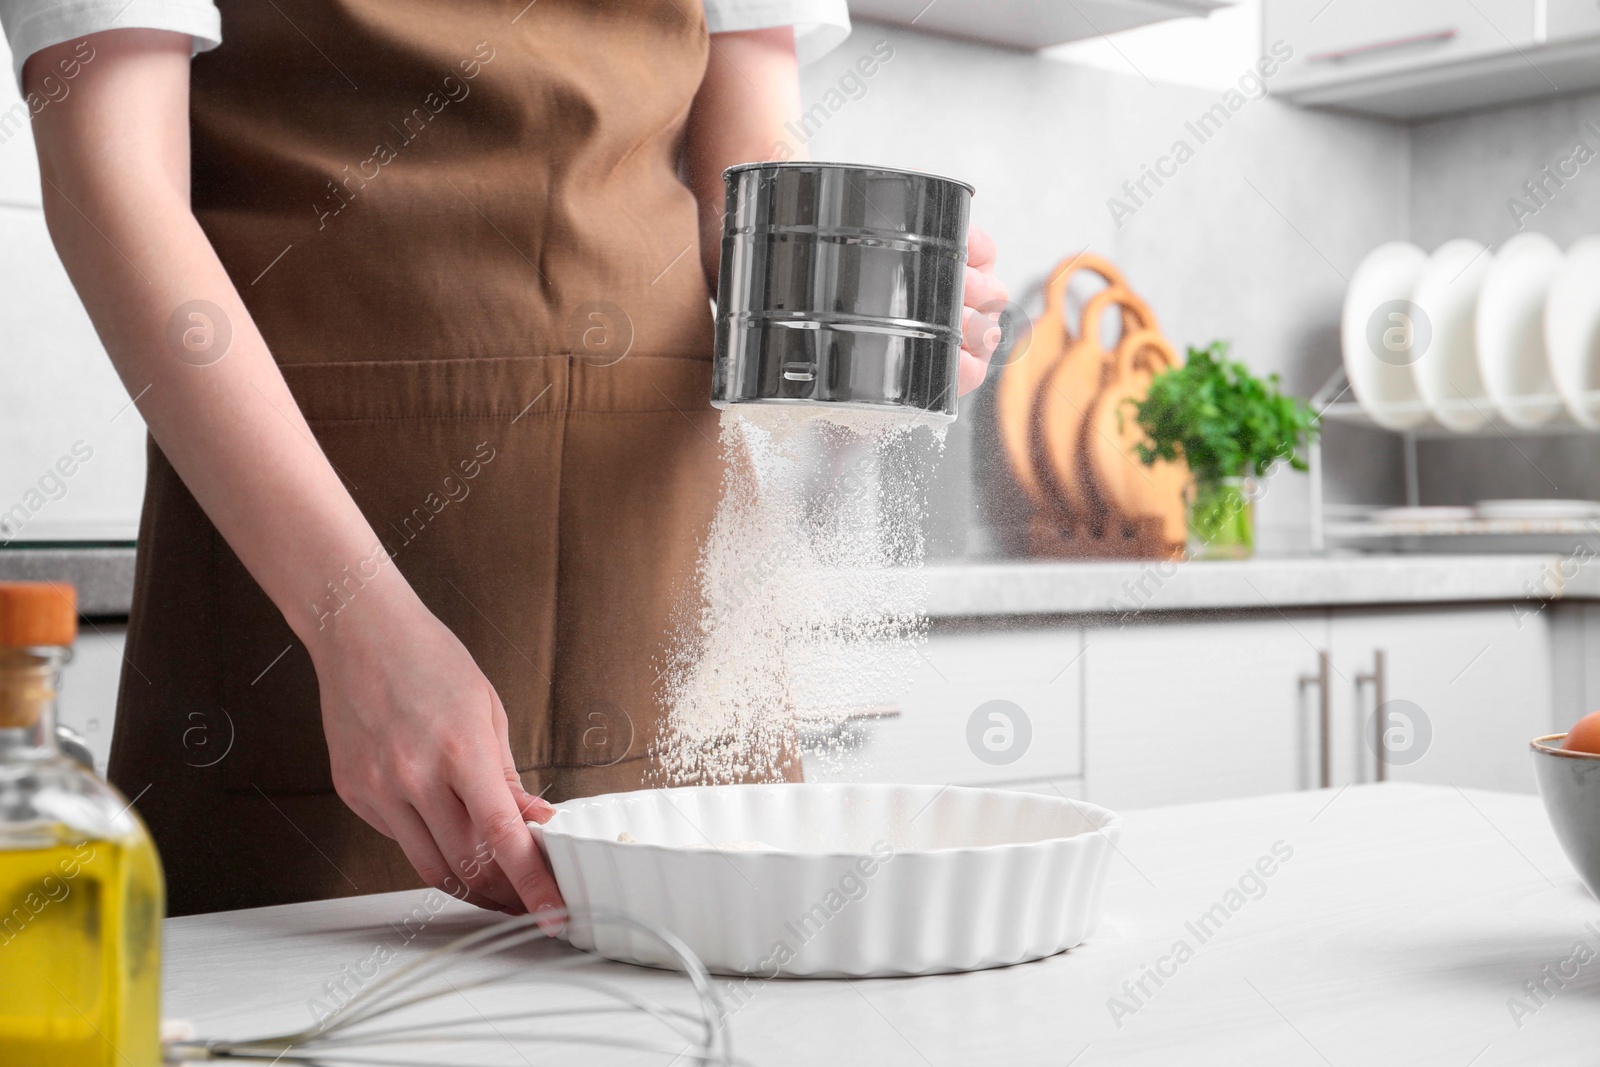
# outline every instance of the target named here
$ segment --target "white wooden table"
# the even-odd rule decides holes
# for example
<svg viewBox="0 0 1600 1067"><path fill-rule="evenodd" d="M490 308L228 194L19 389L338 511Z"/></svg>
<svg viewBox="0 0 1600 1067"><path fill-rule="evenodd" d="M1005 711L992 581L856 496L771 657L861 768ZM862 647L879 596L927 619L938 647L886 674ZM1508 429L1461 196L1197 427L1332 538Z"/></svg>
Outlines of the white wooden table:
<svg viewBox="0 0 1600 1067"><path fill-rule="evenodd" d="M985 1064L1097 1067L1110 1064L1433 1065L1455 1067L1600 1063L1600 908L1562 856L1536 797L1390 784L1129 812L1099 931L1079 949L1035 964L962 975L863 981L779 981L762 984L730 1020L739 1058L759 1065L878 1064L945 1067ZM404 893L177 919L167 922L166 1016L191 1020L205 1036L244 1036L311 1023L311 1001L386 943L405 955L484 921L482 914L453 902L410 944L398 924L423 895ZM465 1062L521 1064L670 1062L507 1043ZM582 963L590 971L654 995L681 988L681 977L618 965ZM525 955L529 971L580 963L566 946L546 944ZM1523 983L1544 981L1536 998Z"/></svg>

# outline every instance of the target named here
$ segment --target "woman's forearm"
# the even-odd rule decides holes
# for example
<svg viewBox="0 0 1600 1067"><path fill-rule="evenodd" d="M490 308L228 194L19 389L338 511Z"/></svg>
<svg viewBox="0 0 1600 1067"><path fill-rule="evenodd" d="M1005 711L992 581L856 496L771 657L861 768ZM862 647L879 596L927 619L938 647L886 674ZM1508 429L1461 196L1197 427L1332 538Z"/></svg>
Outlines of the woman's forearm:
<svg viewBox="0 0 1600 1067"><path fill-rule="evenodd" d="M95 58L84 65L67 106L47 108L36 120L46 219L57 249L108 353L160 447L215 526L315 656L337 634L326 585L360 572L369 612L412 596L316 442L236 290L191 211L188 199L188 37L156 31L124 30L89 37ZM56 48L35 55L24 74L51 67ZM232 337L219 359L218 341L224 325ZM342 622L363 612L356 601Z"/></svg>
<svg viewBox="0 0 1600 1067"><path fill-rule="evenodd" d="M800 92L792 27L712 35L707 69L693 105L687 128L684 160L685 177L699 205L702 264L714 289L719 261L724 193L721 171L735 164L777 158L805 158L805 147L792 148L793 136L786 124L799 118Z"/></svg>

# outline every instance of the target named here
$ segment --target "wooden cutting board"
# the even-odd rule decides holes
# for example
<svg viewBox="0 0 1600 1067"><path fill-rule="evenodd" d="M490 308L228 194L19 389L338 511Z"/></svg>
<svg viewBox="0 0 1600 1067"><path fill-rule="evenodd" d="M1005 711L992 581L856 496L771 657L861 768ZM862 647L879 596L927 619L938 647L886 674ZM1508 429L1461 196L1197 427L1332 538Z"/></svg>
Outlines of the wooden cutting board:
<svg viewBox="0 0 1600 1067"><path fill-rule="evenodd" d="M1026 350L1013 358L997 386L996 410L999 434L1017 482L1035 509L1028 534L1030 551L1042 555L1161 558L1181 554L1186 536L1185 488L1189 478L1185 465L1164 463L1145 469L1134 449L1143 438L1128 401L1145 397L1152 376L1180 362L1179 355L1160 333L1155 316L1114 265L1097 256L1083 254L1062 262L1053 270L1045 286L1045 310L1035 325ZM1068 309L1069 286L1083 274L1096 275L1103 286L1086 300L1077 317ZM1112 345L1105 320L1117 312L1121 326Z"/></svg>
<svg viewBox="0 0 1600 1067"><path fill-rule="evenodd" d="M1103 334L1106 315L1112 308L1120 308L1123 337L1154 329L1154 315L1138 296L1119 283L1097 292L1084 306L1077 339L1041 386L1037 426L1045 462L1040 479L1057 501L1063 513L1100 531L1109 517L1104 493L1097 491L1091 479L1089 457L1101 428L1093 415L1099 401L1115 388L1117 365L1114 351L1107 349Z"/></svg>
<svg viewBox="0 0 1600 1067"><path fill-rule="evenodd" d="M1148 468L1138 458L1136 447L1146 436L1135 420L1134 401L1145 399L1153 376L1182 363L1182 357L1157 329L1147 328L1125 335L1114 352L1112 373L1107 376L1108 385L1091 405L1088 420L1091 430L1086 434L1085 489L1095 505L1117 515L1159 517L1163 540L1181 545L1187 539L1187 516L1184 496L1191 474L1183 462L1159 461Z"/></svg>
<svg viewBox="0 0 1600 1067"><path fill-rule="evenodd" d="M1107 286L1120 287L1124 285L1122 273L1104 258L1082 253L1059 263L1045 283L1045 309L1034 323L1025 351L1013 354L997 385L996 412L999 435L1016 482L1037 511L1049 513L1061 508L1061 494L1042 451L1040 391L1070 349L1078 342L1078 331L1067 317L1067 292L1072 280L1085 271L1099 276Z"/></svg>

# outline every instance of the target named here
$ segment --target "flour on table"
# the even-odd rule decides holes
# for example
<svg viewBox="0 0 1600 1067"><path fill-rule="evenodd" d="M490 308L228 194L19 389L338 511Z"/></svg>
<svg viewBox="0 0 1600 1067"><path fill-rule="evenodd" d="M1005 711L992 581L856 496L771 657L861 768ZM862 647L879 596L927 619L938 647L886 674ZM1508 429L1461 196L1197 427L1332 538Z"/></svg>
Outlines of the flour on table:
<svg viewBox="0 0 1600 1067"><path fill-rule="evenodd" d="M797 758L797 730L803 725L812 736L831 736L843 720L893 701L908 686L926 635L922 577L926 471L933 448L942 446L943 432L911 412L756 405L732 405L721 418L720 444L727 464L722 499L701 552L695 593L678 621L663 672L668 729L658 746L658 771L668 785L774 780Z"/></svg>

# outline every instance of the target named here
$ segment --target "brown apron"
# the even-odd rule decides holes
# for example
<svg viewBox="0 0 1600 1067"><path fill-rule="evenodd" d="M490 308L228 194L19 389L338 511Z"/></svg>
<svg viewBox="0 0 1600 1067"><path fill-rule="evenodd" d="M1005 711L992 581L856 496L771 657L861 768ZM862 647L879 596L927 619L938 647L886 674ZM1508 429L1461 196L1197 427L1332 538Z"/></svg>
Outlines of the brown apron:
<svg viewBox="0 0 1600 1067"><path fill-rule="evenodd" d="M193 207L282 369L314 433L403 575L472 653L507 706L512 752L527 788L553 799L642 786L661 719L658 685L667 639L721 486L716 417L709 405L711 327L692 196L675 174L685 120L705 67L708 40L698 0L242 1L222 4L225 44L192 64ZM152 444L135 594L110 773L151 825L166 866L174 915L420 886L401 850L348 811L333 792L310 658Z"/></svg>

